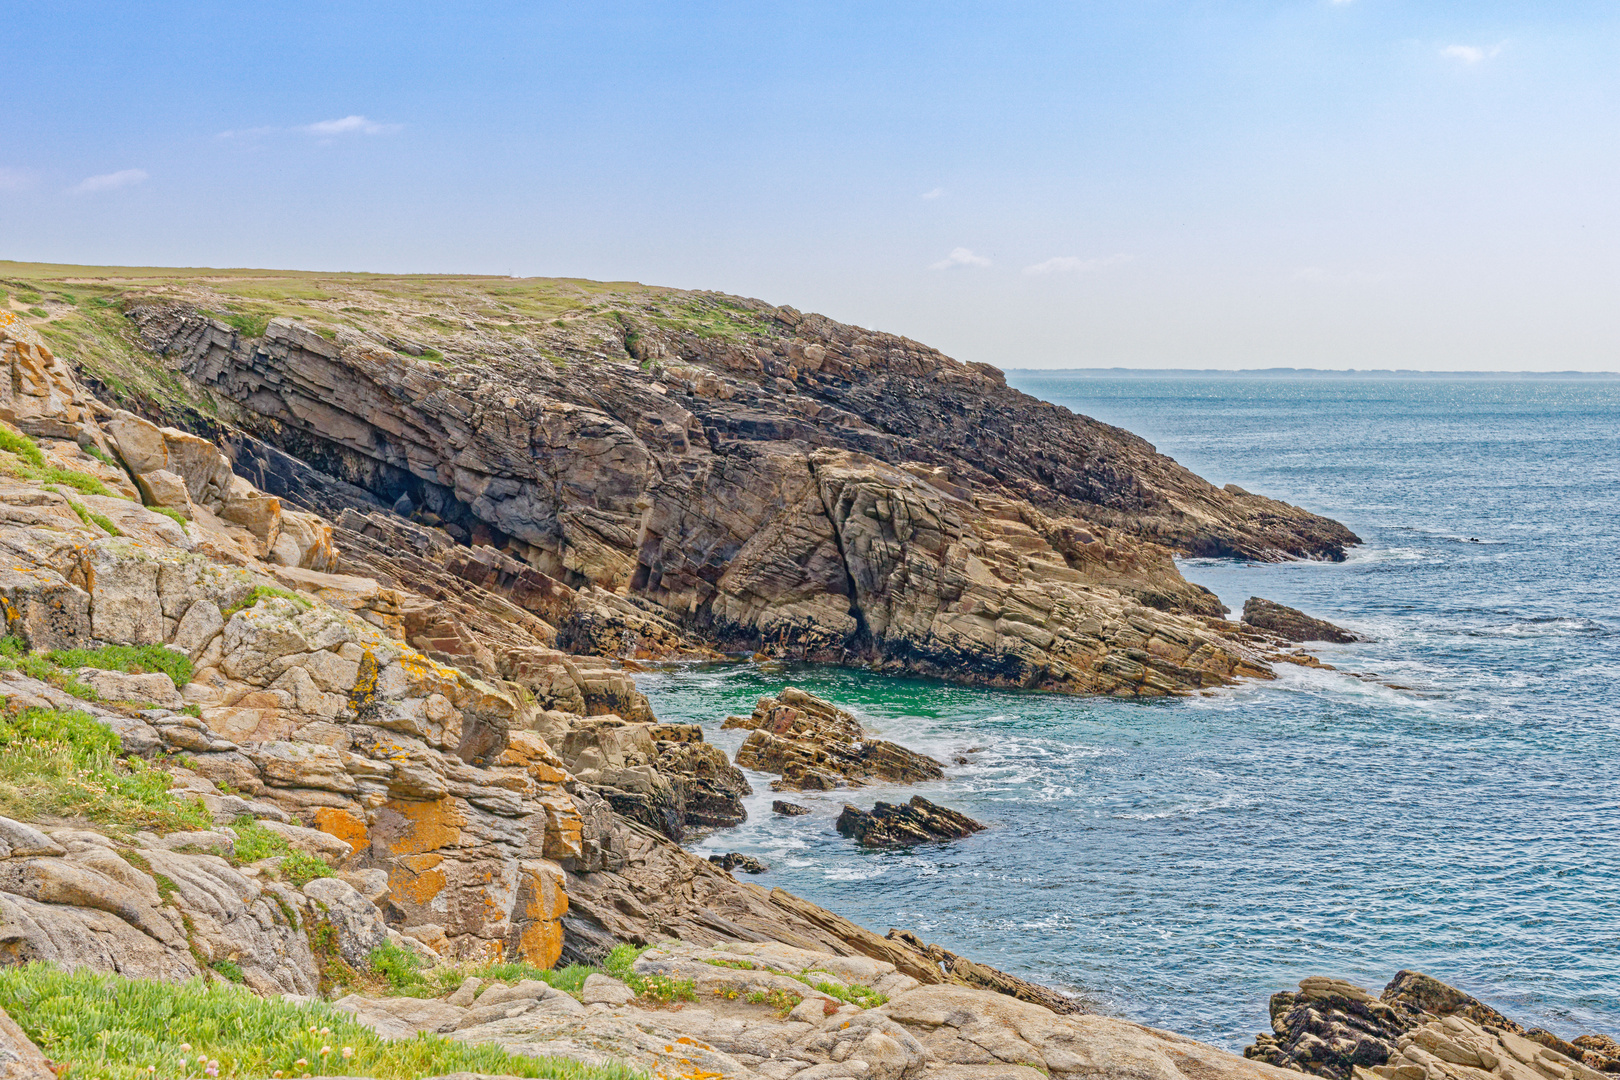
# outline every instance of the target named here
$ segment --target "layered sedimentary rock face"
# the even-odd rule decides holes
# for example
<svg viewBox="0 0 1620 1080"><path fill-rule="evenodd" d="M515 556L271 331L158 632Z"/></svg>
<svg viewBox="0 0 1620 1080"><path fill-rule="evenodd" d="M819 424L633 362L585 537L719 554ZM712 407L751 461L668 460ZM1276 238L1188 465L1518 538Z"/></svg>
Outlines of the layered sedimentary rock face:
<svg viewBox="0 0 1620 1080"><path fill-rule="evenodd" d="M166 366L224 407L239 430L229 438L239 473L334 520L347 510L369 519L392 507L473 550L490 550L543 580L525 607L554 631L547 643L570 652L629 657L696 656L738 650L881 666L975 683L1129 695L1179 693L1263 672L1263 664L1207 620L1223 612L1215 597L1179 577L1172 553L1337 558L1357 539L1339 524L1245 491L1212 487L1130 434L1012 391L993 367L961 363L911 341L741 299L633 288L517 334L515 322L433 310L349 283L330 328L313 319L274 318L251 336L211 315L230 303L201 284L156 299L126 288L121 301L150 364ZM449 624L431 637L462 651Z"/></svg>

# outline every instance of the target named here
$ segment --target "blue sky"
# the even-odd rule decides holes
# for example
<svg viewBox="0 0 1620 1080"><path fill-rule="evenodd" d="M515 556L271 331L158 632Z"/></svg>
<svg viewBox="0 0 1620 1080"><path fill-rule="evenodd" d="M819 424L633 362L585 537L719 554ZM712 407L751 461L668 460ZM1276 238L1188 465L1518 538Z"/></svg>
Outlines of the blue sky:
<svg viewBox="0 0 1620 1080"><path fill-rule="evenodd" d="M907 335L961 357L1009 367L1295 366L1617 370L1620 359L1620 3L1416 4L1382 0L1199 3L803 4L22 3L2 0L9 74L0 123L0 257L38 261L560 275L728 290Z"/></svg>

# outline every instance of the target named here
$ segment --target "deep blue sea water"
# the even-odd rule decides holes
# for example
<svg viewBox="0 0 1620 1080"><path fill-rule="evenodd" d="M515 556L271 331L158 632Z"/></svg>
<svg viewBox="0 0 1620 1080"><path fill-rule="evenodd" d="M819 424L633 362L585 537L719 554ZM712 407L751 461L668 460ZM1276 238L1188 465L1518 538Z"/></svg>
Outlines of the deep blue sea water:
<svg viewBox="0 0 1620 1080"><path fill-rule="evenodd" d="M883 735L945 759L968 752L941 784L795 797L817 811L797 820L772 815L767 777L756 776L749 822L695 844L700 852L743 850L772 865L760 884L779 885L879 930L905 927L972 957L1087 997L1096 1008L1237 1049L1267 1027L1266 998L1309 974L1340 975L1377 991L1400 967L1418 968L1477 995L1518 1019L1566 1035L1620 1031L1620 580L1620 380L1232 377L1101 377L1015 371L1008 379L1025 391L1132 430L1216 484L1231 482L1343 520L1366 540L1346 562L1263 565L1189 559L1181 568L1235 610L1259 594L1371 634L1373 643L1315 649L1338 673L1284 667L1278 679L1173 702L1141 703L984 691L811 667L772 675L750 665L648 674L641 682L662 719L703 722L712 741L733 752L742 733L719 730L722 717L791 682L852 708ZM948 846L897 853L862 853L831 830L842 800L904 799L914 790L991 823L990 831Z"/></svg>

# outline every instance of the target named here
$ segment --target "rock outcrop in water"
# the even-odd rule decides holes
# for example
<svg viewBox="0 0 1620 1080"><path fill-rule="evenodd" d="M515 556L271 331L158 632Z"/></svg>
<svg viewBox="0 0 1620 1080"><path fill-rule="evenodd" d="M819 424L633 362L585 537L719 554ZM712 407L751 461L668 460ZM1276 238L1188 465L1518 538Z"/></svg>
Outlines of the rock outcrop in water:
<svg viewBox="0 0 1620 1080"><path fill-rule="evenodd" d="M869 813L847 803L834 826L840 834L855 840L865 848L895 848L962 838L983 830L985 826L963 814L935 804L919 796L913 796L906 805L878 801Z"/></svg>
<svg viewBox="0 0 1620 1080"><path fill-rule="evenodd" d="M1271 998L1272 1034L1260 1034L1244 1056L1284 1068L1337 1080L1480 1080L1488 1075L1508 1080L1598 1080L1600 1072L1620 1072L1620 1055L1612 1052L1613 1041L1603 1036L1584 1036L1571 1044L1541 1029L1527 1029L1475 998L1421 973L1401 970L1378 997L1343 980L1315 976L1301 981L1298 992L1280 992Z"/></svg>
<svg viewBox="0 0 1620 1080"><path fill-rule="evenodd" d="M754 651L908 671L972 683L1126 695L1176 694L1266 672L1263 660L1204 620L1223 611L1215 597L1179 577L1171 554L1338 558L1357 538L1338 524L1260 496L1203 482L1134 436L1012 391L993 367L960 363L914 342L743 299L633 288L609 292L607 303L586 303L576 286L542 281L526 287L577 311L566 318L528 321L503 298L519 286L446 285L445 295L334 277L330 326L302 288L283 305L300 316L271 318L253 335L212 315L235 304L212 283L166 284L160 297L129 281L120 299L145 350L126 361L181 380L231 421L226 437L240 475L359 534L394 507L479 555L484 573L513 584L560 650L639 658ZM452 607L424 637L445 657L477 650L478 631L459 632ZM466 565L467 556L417 550L417 560Z"/></svg>
<svg viewBox="0 0 1620 1080"><path fill-rule="evenodd" d="M750 730L735 757L737 765L782 776L771 785L776 790L830 790L842 784L860 784L872 781L908 783L941 778L944 768L939 762L889 741L870 738L853 715L820 698L790 686L774 698L762 697L749 717L729 716L721 727Z"/></svg>
<svg viewBox="0 0 1620 1080"><path fill-rule="evenodd" d="M1324 620L1314 618L1297 609L1257 597L1250 597L1245 603L1242 613L1242 621L1246 624L1271 633L1287 641L1296 642L1323 641L1337 643L1350 643L1366 640L1358 635Z"/></svg>

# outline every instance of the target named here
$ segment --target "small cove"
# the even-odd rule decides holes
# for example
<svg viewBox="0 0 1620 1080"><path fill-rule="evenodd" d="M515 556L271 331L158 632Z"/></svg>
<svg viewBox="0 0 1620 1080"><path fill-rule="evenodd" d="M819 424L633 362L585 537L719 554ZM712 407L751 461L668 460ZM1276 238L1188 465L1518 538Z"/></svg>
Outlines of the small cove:
<svg viewBox="0 0 1620 1080"><path fill-rule="evenodd" d="M639 678L661 719L703 723L710 739L732 753L744 733L719 729L724 717L787 685L798 685L853 710L882 735L954 763L938 784L792 796L816 812L793 820L771 814L768 777L755 776L748 822L695 844L700 853L740 850L771 864L759 884L779 885L879 930L904 927L965 954L1086 997L1098 1008L1238 1050L1266 1025L1266 997L1309 974L1336 974L1377 990L1399 967L1416 967L1476 994L1518 1019L1566 1034L1620 1030L1620 805L1610 772L1620 746L1620 585L1610 567L1620 493L1620 384L1613 381L1107 377L1012 372L1008 380L1029 392L1136 432L1216 484L1233 482L1341 519L1367 541L1343 563L1248 564L1189 559L1181 568L1237 611L1248 595L1262 595L1370 634L1372 643L1312 649L1338 673L1285 667L1277 679L1174 702L1131 702L979 690L823 668L696 667ZM843 800L901 799L917 792L991 823L992 830L947 846L894 853L862 853L831 830Z"/></svg>

